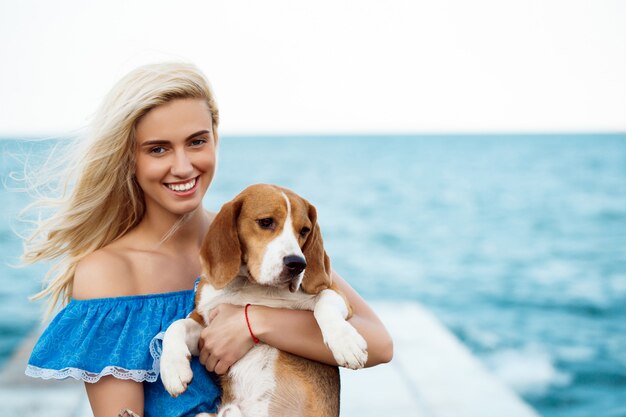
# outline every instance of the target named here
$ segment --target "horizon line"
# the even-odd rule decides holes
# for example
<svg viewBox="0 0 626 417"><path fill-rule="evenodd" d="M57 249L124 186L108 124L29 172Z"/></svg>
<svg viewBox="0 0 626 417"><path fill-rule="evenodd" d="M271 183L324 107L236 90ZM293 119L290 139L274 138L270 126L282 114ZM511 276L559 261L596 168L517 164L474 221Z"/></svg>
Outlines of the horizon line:
<svg viewBox="0 0 626 417"><path fill-rule="evenodd" d="M511 130L493 131L489 130L481 131L458 131L454 130L446 131L387 131L373 131L369 132L361 131L327 131L309 132L287 131L265 132L228 132L220 133L220 137L245 138L252 137L265 138L274 137L283 138L292 137L296 138L319 137L351 137L355 136L374 137L384 136L391 137L441 137L464 136L468 137L475 136L585 136L593 135L606 136L615 136L626 135L626 130ZM74 138L80 135L76 132L67 132L63 134L14 133L0 133L0 140L53 140Z"/></svg>

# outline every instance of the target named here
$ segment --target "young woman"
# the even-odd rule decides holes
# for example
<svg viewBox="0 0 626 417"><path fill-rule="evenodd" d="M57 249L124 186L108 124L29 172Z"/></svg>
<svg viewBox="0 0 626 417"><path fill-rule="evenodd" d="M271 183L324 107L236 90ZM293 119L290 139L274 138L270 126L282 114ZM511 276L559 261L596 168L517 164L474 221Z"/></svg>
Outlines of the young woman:
<svg viewBox="0 0 626 417"><path fill-rule="evenodd" d="M76 163L69 165L67 192L57 200L58 207L52 216L42 223L27 243L25 257L26 261L57 260L48 285L37 297L49 297L52 309L60 300L65 306L52 321L34 348L27 370L29 376L60 379L70 377L84 381L95 417L113 416L125 408L144 416L192 416L201 412L215 412L220 394L214 375L224 373L253 346L242 307L222 304L212 312L213 319L201 336L201 356L193 361L194 379L187 392L174 400L167 394L158 378L158 361L162 334L173 321L186 316L193 308L193 286L201 271L198 257L201 242L214 216L202 208L202 199L211 183L216 167L219 113L210 85L197 68L189 64L168 63L140 67L128 74L110 92L95 117ZM254 306L249 309L250 323L256 336L265 343L300 356L330 364L336 364L322 337L312 313ZM392 342L382 323L364 301L343 279L333 272L333 277L352 305L354 314L350 322L368 342L368 366L391 361Z"/></svg>

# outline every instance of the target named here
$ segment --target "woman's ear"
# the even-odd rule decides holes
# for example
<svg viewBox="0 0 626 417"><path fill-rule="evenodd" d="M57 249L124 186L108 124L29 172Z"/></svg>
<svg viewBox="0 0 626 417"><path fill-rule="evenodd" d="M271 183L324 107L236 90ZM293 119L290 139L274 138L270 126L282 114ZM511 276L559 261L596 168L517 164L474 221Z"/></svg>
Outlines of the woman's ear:
<svg viewBox="0 0 626 417"><path fill-rule="evenodd" d="M224 205L218 213L209 227L207 234L204 239L200 252L201 259L205 276L210 284L219 289L224 287L230 283L237 275L240 269L242 253L237 230L237 222L241 209L241 201L237 199Z"/></svg>
<svg viewBox="0 0 626 417"><path fill-rule="evenodd" d="M322 236L317 220L317 213L315 207L309 203L308 217L312 223L312 230L304 244L302 249L307 263L302 283L302 288L305 293L312 294L317 294L323 290L329 288L332 284L330 264L330 260L324 249Z"/></svg>

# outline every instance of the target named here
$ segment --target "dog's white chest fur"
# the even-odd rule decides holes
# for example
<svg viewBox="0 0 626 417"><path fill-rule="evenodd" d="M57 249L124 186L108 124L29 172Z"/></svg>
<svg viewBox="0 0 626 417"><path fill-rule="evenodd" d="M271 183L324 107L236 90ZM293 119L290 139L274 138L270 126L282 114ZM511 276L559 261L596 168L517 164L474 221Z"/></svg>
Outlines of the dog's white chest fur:
<svg viewBox="0 0 626 417"><path fill-rule="evenodd" d="M229 416L229 408L233 416L237 415L235 411L237 407L243 416L258 417L265 417L269 415L269 409L276 383L275 374L275 362L279 353L277 349L264 344L260 344L255 346L240 360L230 368L229 373L234 400L232 405L225 404L219 415Z"/></svg>

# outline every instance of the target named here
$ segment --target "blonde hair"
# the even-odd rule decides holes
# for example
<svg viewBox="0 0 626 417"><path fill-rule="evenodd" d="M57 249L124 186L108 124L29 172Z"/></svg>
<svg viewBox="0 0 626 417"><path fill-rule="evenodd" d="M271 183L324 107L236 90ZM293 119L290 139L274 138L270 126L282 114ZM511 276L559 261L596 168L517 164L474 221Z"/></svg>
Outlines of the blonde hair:
<svg viewBox="0 0 626 417"><path fill-rule="evenodd" d="M31 298L38 299L49 297L48 316L61 299L63 304L69 302L72 291L74 272L79 261L89 254L121 237L140 222L144 214L145 206L143 194L134 177L135 155L135 129L139 120L153 108L175 99L186 98L200 98L205 99L212 116L213 133L216 141L219 115L213 92L206 78L194 65L183 63L163 63L142 66L132 71L120 80L111 90L96 113L84 138L78 138L70 163L64 161L63 171L57 171L61 176L59 191L54 198L43 197L25 209L55 210L45 219L35 221L35 230L25 241L23 259L27 264L46 260L55 262L44 279L45 288ZM45 185L48 192L52 189L47 184L38 183L37 188ZM48 174L44 174L48 182L54 180Z"/></svg>

